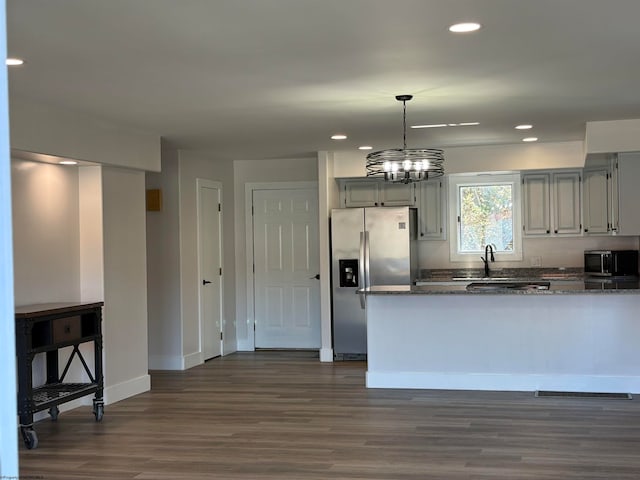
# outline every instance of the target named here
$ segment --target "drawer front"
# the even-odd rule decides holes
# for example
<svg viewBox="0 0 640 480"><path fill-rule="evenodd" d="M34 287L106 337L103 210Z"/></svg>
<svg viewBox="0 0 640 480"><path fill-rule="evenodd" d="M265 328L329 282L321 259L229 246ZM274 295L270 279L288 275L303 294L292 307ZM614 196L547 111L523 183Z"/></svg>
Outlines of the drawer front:
<svg viewBox="0 0 640 480"><path fill-rule="evenodd" d="M75 317L61 318L52 321L52 337L53 343L58 343L72 341L79 339L82 336L81 331L81 319L80 315Z"/></svg>

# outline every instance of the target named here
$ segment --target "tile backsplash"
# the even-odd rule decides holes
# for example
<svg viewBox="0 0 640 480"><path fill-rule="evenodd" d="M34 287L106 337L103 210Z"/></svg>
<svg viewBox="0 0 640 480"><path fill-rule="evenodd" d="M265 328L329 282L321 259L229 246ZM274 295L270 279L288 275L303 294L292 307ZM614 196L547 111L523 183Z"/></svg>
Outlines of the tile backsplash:
<svg viewBox="0 0 640 480"><path fill-rule="evenodd" d="M591 249L639 249L640 239L636 236L585 236L583 237L523 238L523 260L512 262L496 262L496 268L558 267L577 268L583 267L583 251ZM420 268L429 269L454 268L479 268L483 266L478 254L477 261L467 262L450 262L449 241L419 241L419 256Z"/></svg>

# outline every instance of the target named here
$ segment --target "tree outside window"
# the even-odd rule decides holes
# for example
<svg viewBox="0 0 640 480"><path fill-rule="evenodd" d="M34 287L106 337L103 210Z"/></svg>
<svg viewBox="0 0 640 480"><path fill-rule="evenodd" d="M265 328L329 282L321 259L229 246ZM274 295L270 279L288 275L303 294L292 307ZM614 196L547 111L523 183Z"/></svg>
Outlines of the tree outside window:
<svg viewBox="0 0 640 480"><path fill-rule="evenodd" d="M513 210L514 200L512 184L500 184L494 185L487 184L483 185L459 186L460 217L459 222L459 251L463 253L482 252L487 244L493 245L497 252L512 252L514 247L514 227Z"/></svg>

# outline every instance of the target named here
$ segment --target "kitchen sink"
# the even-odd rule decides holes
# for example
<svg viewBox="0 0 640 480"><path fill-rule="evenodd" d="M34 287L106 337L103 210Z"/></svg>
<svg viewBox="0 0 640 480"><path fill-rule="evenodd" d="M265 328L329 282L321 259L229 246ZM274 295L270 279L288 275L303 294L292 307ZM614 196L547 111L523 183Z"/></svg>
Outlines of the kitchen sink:
<svg viewBox="0 0 640 480"><path fill-rule="evenodd" d="M470 283L465 287L469 291L497 291L520 290L548 290L550 287L550 282L540 281L510 281L508 282L484 281L482 282L474 282Z"/></svg>

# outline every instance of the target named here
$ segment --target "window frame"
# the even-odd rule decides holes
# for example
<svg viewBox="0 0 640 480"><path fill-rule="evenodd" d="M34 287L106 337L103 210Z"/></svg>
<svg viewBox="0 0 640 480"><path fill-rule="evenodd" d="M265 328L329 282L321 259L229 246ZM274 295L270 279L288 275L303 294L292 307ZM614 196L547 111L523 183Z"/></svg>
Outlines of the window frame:
<svg viewBox="0 0 640 480"><path fill-rule="evenodd" d="M522 242L522 220L521 213L522 207L521 198L521 174L512 172L502 173L485 174L462 174L449 176L449 197L450 213L449 230L450 262L461 262L480 261L480 256L484 256L484 252L460 252L459 245L460 224L458 220L461 213L460 187L502 185L512 185L513 207L512 213L513 223L513 250L509 252L498 252L494 254L496 262L522 261L523 257Z"/></svg>

